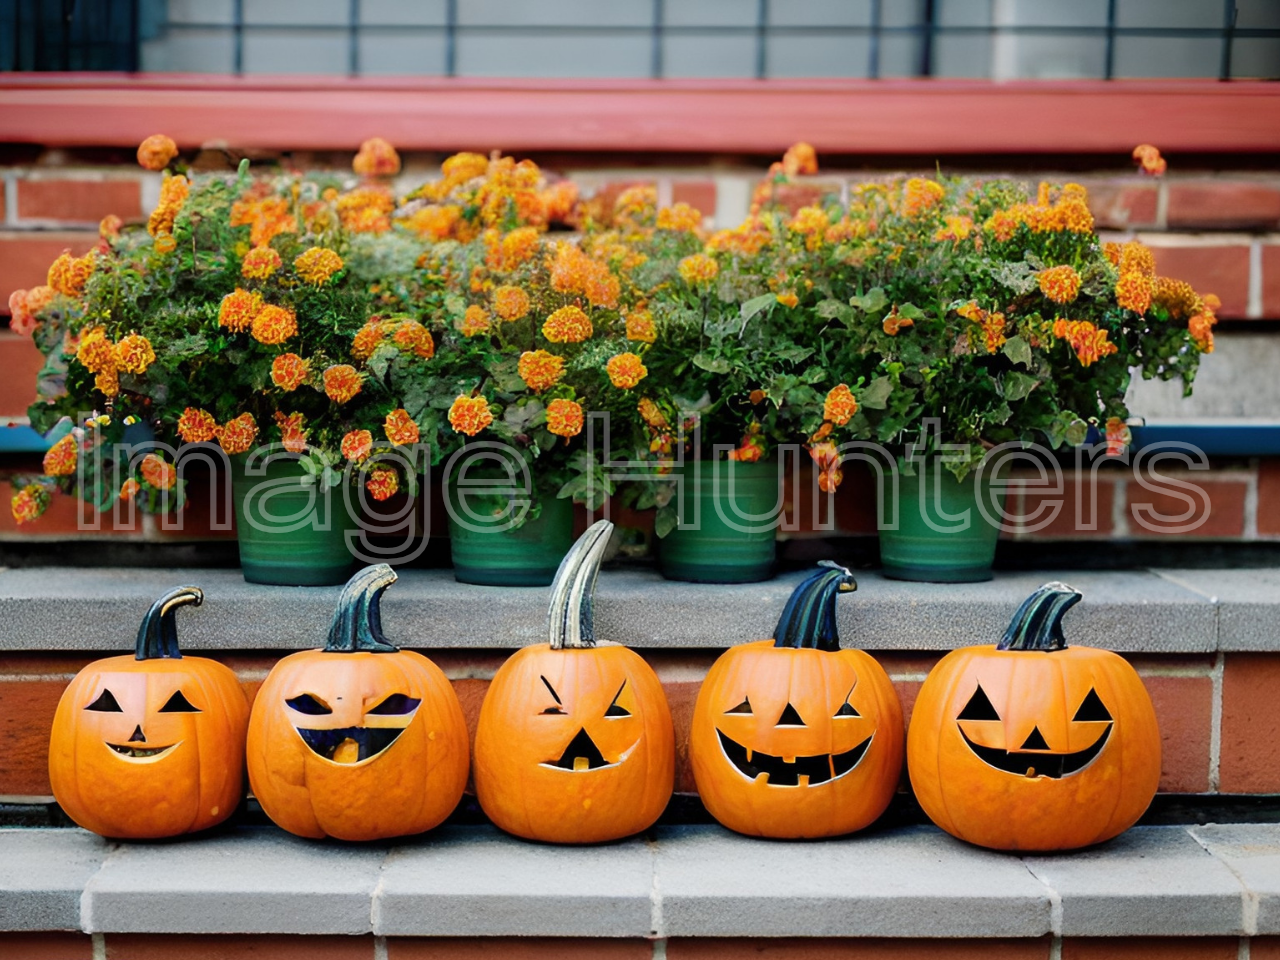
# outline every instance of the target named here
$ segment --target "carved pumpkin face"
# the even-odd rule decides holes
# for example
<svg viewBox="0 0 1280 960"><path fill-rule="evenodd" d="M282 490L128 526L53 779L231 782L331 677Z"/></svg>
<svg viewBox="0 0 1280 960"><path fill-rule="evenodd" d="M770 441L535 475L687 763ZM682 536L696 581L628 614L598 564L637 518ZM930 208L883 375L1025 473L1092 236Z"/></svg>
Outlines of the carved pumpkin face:
<svg viewBox="0 0 1280 960"><path fill-rule="evenodd" d="M427 658L410 651L399 651L382 640L371 605L396 575L381 564L358 572L343 592L328 648L294 654L278 662L258 692L249 729L248 755L251 786L269 817L284 829L301 836L369 840L421 832L437 825L455 809L465 786L468 768L467 734L460 705L444 673Z"/></svg>
<svg viewBox="0 0 1280 960"><path fill-rule="evenodd" d="M937 824L962 839L998 849L1023 850L1067 849L1097 843L1121 833L1142 815L1156 791L1160 770L1160 737L1149 696L1132 666L1112 652L1087 647L1054 645L1051 637L1044 643L1031 640L1024 646L966 648L947 655L931 672L916 701L908 744L911 781L921 805ZM1054 620L1080 596L1059 584L1042 587L1040 622L1022 632L1061 633ZM1059 610L1042 612L1056 598Z"/></svg>
<svg viewBox="0 0 1280 960"><path fill-rule="evenodd" d="M825 648L779 646L793 633L786 613L774 639L739 645L725 652L712 667L700 691L691 729L690 753L699 793L709 812L728 828L754 836L793 838L834 836L865 827L883 812L897 787L903 755L903 723L897 696L884 670L863 651L840 649L834 636ZM796 593L815 592L815 605L832 603L841 584L852 583L846 571L817 573L799 586ZM813 610L820 622L824 611Z"/></svg>
<svg viewBox="0 0 1280 960"><path fill-rule="evenodd" d="M157 601L139 633L139 654L104 659L88 665L68 684L55 715L50 748L50 776L56 798L70 817L85 828L110 837L141 839L167 837L209 828L230 816L243 794L243 746L249 708L234 672L213 660L180 656L171 612L183 603L198 603L203 596L195 588L182 588Z"/></svg>
<svg viewBox="0 0 1280 960"><path fill-rule="evenodd" d="M523 648L497 671L483 702L475 740L475 787L483 810L498 827L525 838L562 843L602 842L631 835L649 827L663 811L672 794L674 779L674 736L669 709L660 683L648 664L633 651L618 645L588 646L591 621L582 622L582 607L590 602L590 588L612 525L601 520L572 548L553 586L552 629L554 643ZM570 634L557 633L557 623Z"/></svg>

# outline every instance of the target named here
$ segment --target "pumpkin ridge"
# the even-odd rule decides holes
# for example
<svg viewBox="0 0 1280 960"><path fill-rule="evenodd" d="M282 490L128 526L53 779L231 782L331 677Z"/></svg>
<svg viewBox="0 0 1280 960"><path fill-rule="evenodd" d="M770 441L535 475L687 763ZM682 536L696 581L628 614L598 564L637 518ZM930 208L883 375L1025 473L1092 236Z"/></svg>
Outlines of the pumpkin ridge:
<svg viewBox="0 0 1280 960"><path fill-rule="evenodd" d="M180 586L167 592L154 602L141 622L135 645L135 659L141 661L161 658L182 659L178 644L174 610L188 604L198 606L202 604L204 597L202 590L195 586Z"/></svg>
<svg viewBox="0 0 1280 960"><path fill-rule="evenodd" d="M345 584L337 604L324 650L329 653L364 651L378 653L399 653L398 647L388 642L382 632L380 614L380 603L383 592L399 578L388 564L375 564L357 571Z"/></svg>
<svg viewBox="0 0 1280 960"><path fill-rule="evenodd" d="M819 565L820 569L807 577L794 589L785 606L774 632L774 646L788 648L812 648L830 652L840 650L835 603L838 594L856 590L856 582L849 570L830 561L822 561Z"/></svg>

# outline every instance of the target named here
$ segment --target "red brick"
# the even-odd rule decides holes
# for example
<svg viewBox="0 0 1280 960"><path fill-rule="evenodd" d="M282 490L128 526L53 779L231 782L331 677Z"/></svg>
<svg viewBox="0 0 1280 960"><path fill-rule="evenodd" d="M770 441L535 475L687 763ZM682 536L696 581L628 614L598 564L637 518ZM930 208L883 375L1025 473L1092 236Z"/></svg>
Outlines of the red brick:
<svg viewBox="0 0 1280 960"><path fill-rule="evenodd" d="M1145 674L1138 662L1139 672L1152 699L1158 720L1162 743L1162 768L1159 790L1165 792L1200 793L1209 791L1210 746L1213 684L1209 677L1177 677Z"/></svg>
<svg viewBox="0 0 1280 960"><path fill-rule="evenodd" d="M1006 939L883 939L875 938L843 939L828 938L767 940L718 938L714 939L671 939L667 945L667 960L745 960L750 957L765 960L1045 960L1049 955L1049 941L1045 939L1010 940Z"/></svg>
<svg viewBox="0 0 1280 960"><path fill-rule="evenodd" d="M1201 538L1234 538L1243 535L1246 486L1245 481L1191 479L1179 477L1180 482L1191 482L1204 491L1208 498L1209 508L1206 516L1198 495L1191 491L1184 491L1184 495L1192 497L1195 511L1187 521L1160 521L1151 515L1171 517L1181 516L1188 508L1186 501L1166 493L1146 490L1132 480L1127 486L1128 508L1131 531L1135 536L1172 535ZM1153 511L1144 511L1143 523L1139 521L1135 507L1139 504L1149 504ZM1199 522L1194 530L1177 530L1180 526ZM1158 481L1153 477L1150 481L1166 484L1165 478Z"/></svg>
<svg viewBox="0 0 1280 960"><path fill-rule="evenodd" d="M676 763L675 768L675 792L697 793L697 789L689 756L689 741L694 709L701 683L695 681L665 682L663 688L671 710L675 736Z"/></svg>
<svg viewBox="0 0 1280 960"><path fill-rule="evenodd" d="M1273 229L1280 224L1280 187L1255 181L1216 181L1168 182L1167 222L1168 228L1210 228L1225 229L1234 228Z"/></svg>
<svg viewBox="0 0 1280 960"><path fill-rule="evenodd" d="M1151 227L1155 225L1157 213L1157 187L1153 184L1139 184L1103 181L1087 184L1090 209L1099 228L1124 229Z"/></svg>
<svg viewBox="0 0 1280 960"><path fill-rule="evenodd" d="M1249 954L1250 960L1280 960L1280 937L1253 937L1249 942Z"/></svg>
<svg viewBox="0 0 1280 960"><path fill-rule="evenodd" d="M109 214L114 214L126 220L135 220L141 217L141 185L137 179L41 179L37 180L20 180L17 185L17 215L19 219L55 220L77 223L96 223Z"/></svg>
<svg viewBox="0 0 1280 960"><path fill-rule="evenodd" d="M10 331L0 331L0 369L6 374L0 381L0 417L26 417L28 405L36 399L35 377L44 363L44 358L29 336L20 336Z"/></svg>
<svg viewBox="0 0 1280 960"><path fill-rule="evenodd" d="M31 933L0 933L0 956L14 960L91 960L93 953L91 937L81 934L53 932Z"/></svg>
<svg viewBox="0 0 1280 960"><path fill-rule="evenodd" d="M10 293L16 289L26 289L46 283L49 266L66 248L79 257L97 244L98 233L61 231L56 233L48 232L30 233L8 232L0 233L0 309L6 310Z"/></svg>
<svg viewBox="0 0 1280 960"><path fill-rule="evenodd" d="M766 201L765 206L779 208L791 215L803 207L823 203L829 198L841 196L842 184L838 181L805 180L805 181L777 184L772 184L772 195ZM761 185L769 184L769 180L762 180Z"/></svg>
<svg viewBox="0 0 1280 960"><path fill-rule="evenodd" d="M1222 717L1219 774L1219 790L1224 793L1280 793L1280 713L1275 706L1277 685L1280 681L1280 655L1240 653L1226 655L1222 694Z"/></svg>
<svg viewBox="0 0 1280 960"><path fill-rule="evenodd" d="M1263 317L1269 319L1280 319L1280 245L1263 245L1262 250L1262 309Z"/></svg>
<svg viewBox="0 0 1280 960"><path fill-rule="evenodd" d="M295 936L273 935L162 935L108 934L105 939L107 960L229 960L373 960L375 939L371 936Z"/></svg>
<svg viewBox="0 0 1280 960"><path fill-rule="evenodd" d="M695 208L705 216L714 216L717 196L716 185L713 180L681 181L677 180L672 183L672 203L678 203L683 202Z"/></svg>
<svg viewBox="0 0 1280 960"><path fill-rule="evenodd" d="M1067 938L1062 941L1061 960L1236 960L1238 953L1238 940L1234 938L1203 938L1195 937L1173 938L1145 937L1141 938Z"/></svg>
<svg viewBox="0 0 1280 960"><path fill-rule="evenodd" d="M68 681L64 679L0 681L0 736L8 748L0 754L0 795L49 796L52 792L48 777L48 756L49 736L57 704Z"/></svg>
<svg viewBox="0 0 1280 960"><path fill-rule="evenodd" d="M1025 487L1020 491L1021 503L1017 514L1026 521L1016 524L1019 528L1037 525L1052 513L1052 506L1045 506L1042 513L1036 514L1045 504L1061 503L1061 508L1053 519L1038 530L1023 533L1023 535L1038 538L1083 537L1107 537L1114 531L1112 521L1115 492L1115 483L1111 477L1096 474L1096 484L1091 483L1086 476L1083 486L1079 478L1064 479L1062 494L1053 493L1043 487ZM1081 528L1084 523L1092 523L1093 529Z"/></svg>
<svg viewBox="0 0 1280 960"><path fill-rule="evenodd" d="M1259 465L1257 485L1258 498L1257 513L1257 523L1258 533L1264 535L1273 535L1280 534L1280 459L1272 458L1263 458Z"/></svg>
<svg viewBox="0 0 1280 960"><path fill-rule="evenodd" d="M391 938L387 940L388 960L487 960L491 958L511 958L515 960L649 960L654 955L650 941L638 939L521 938Z"/></svg>
<svg viewBox="0 0 1280 960"><path fill-rule="evenodd" d="M1216 294L1223 303L1218 316L1225 319L1245 319L1248 300L1249 270L1249 248L1244 245L1193 246L1164 246L1152 244L1158 274L1186 281L1200 294Z"/></svg>

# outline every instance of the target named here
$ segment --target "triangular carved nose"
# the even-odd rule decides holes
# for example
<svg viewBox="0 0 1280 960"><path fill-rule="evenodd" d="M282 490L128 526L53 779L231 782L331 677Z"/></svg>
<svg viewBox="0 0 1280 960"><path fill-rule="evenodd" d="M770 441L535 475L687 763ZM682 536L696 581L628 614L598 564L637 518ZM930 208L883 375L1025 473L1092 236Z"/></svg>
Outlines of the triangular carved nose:
<svg viewBox="0 0 1280 960"><path fill-rule="evenodd" d="M147 741L140 725L137 725L128 742L140 742L144 743Z"/></svg>
<svg viewBox="0 0 1280 960"><path fill-rule="evenodd" d="M806 726L806 725L794 707L788 702L785 707L778 722L778 726Z"/></svg>
<svg viewBox="0 0 1280 960"><path fill-rule="evenodd" d="M1036 726L1031 732L1022 745L1021 750L1049 750L1049 746Z"/></svg>

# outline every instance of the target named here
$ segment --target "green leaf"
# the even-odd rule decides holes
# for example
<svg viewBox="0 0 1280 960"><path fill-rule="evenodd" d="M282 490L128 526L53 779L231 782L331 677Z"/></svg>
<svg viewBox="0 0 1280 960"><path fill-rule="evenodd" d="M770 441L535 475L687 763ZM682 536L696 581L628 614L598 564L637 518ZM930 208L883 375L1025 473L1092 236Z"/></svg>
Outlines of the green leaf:
<svg viewBox="0 0 1280 960"><path fill-rule="evenodd" d="M1003 347L1002 351L1007 358L1013 362L1022 364L1029 369L1032 362L1031 346L1022 336L1016 336L1007 340Z"/></svg>
<svg viewBox="0 0 1280 960"><path fill-rule="evenodd" d="M780 348L775 351L776 355L783 359L796 363L802 362L814 353L815 349L797 344L791 344Z"/></svg>
<svg viewBox="0 0 1280 960"><path fill-rule="evenodd" d="M769 293L754 297L742 303L740 310L740 318L744 324L758 314L777 302L774 294Z"/></svg>
<svg viewBox="0 0 1280 960"><path fill-rule="evenodd" d="M889 302L883 289L876 286L863 295L850 298L849 305L868 313L874 313L882 309Z"/></svg>
<svg viewBox="0 0 1280 960"><path fill-rule="evenodd" d="M1068 444L1072 446L1079 446L1083 444L1087 437L1088 429L1088 425L1083 419L1075 419L1067 428L1065 432L1065 438Z"/></svg>
<svg viewBox="0 0 1280 960"><path fill-rule="evenodd" d="M893 382L887 377L880 377L873 380L856 395L861 406L871 409L886 409L887 401L893 390Z"/></svg>
<svg viewBox="0 0 1280 960"><path fill-rule="evenodd" d="M909 302L901 304L898 308L898 312L899 316L917 320L925 318L926 314L922 309Z"/></svg>
<svg viewBox="0 0 1280 960"><path fill-rule="evenodd" d="M721 357L711 357L704 353L698 353L692 358L692 362L700 368L713 373L722 374L727 373L732 369L732 365L728 359Z"/></svg>
<svg viewBox="0 0 1280 960"><path fill-rule="evenodd" d="M828 299L822 301L817 304L815 311L818 316L825 319L839 319L847 323L853 317L853 312L849 306L837 300Z"/></svg>
<svg viewBox="0 0 1280 960"><path fill-rule="evenodd" d="M1025 398L1039 383L1038 379L1030 375L1016 371L1011 371L1003 377L1002 390L1004 398L1009 401L1016 401Z"/></svg>
<svg viewBox="0 0 1280 960"><path fill-rule="evenodd" d="M816 365L808 368L802 376L802 380L809 384L815 384L823 381L828 376L826 371L822 366Z"/></svg>
<svg viewBox="0 0 1280 960"><path fill-rule="evenodd" d="M658 509L655 516L655 533L660 539L664 538L676 528L678 523L678 515L674 505L669 504Z"/></svg>

